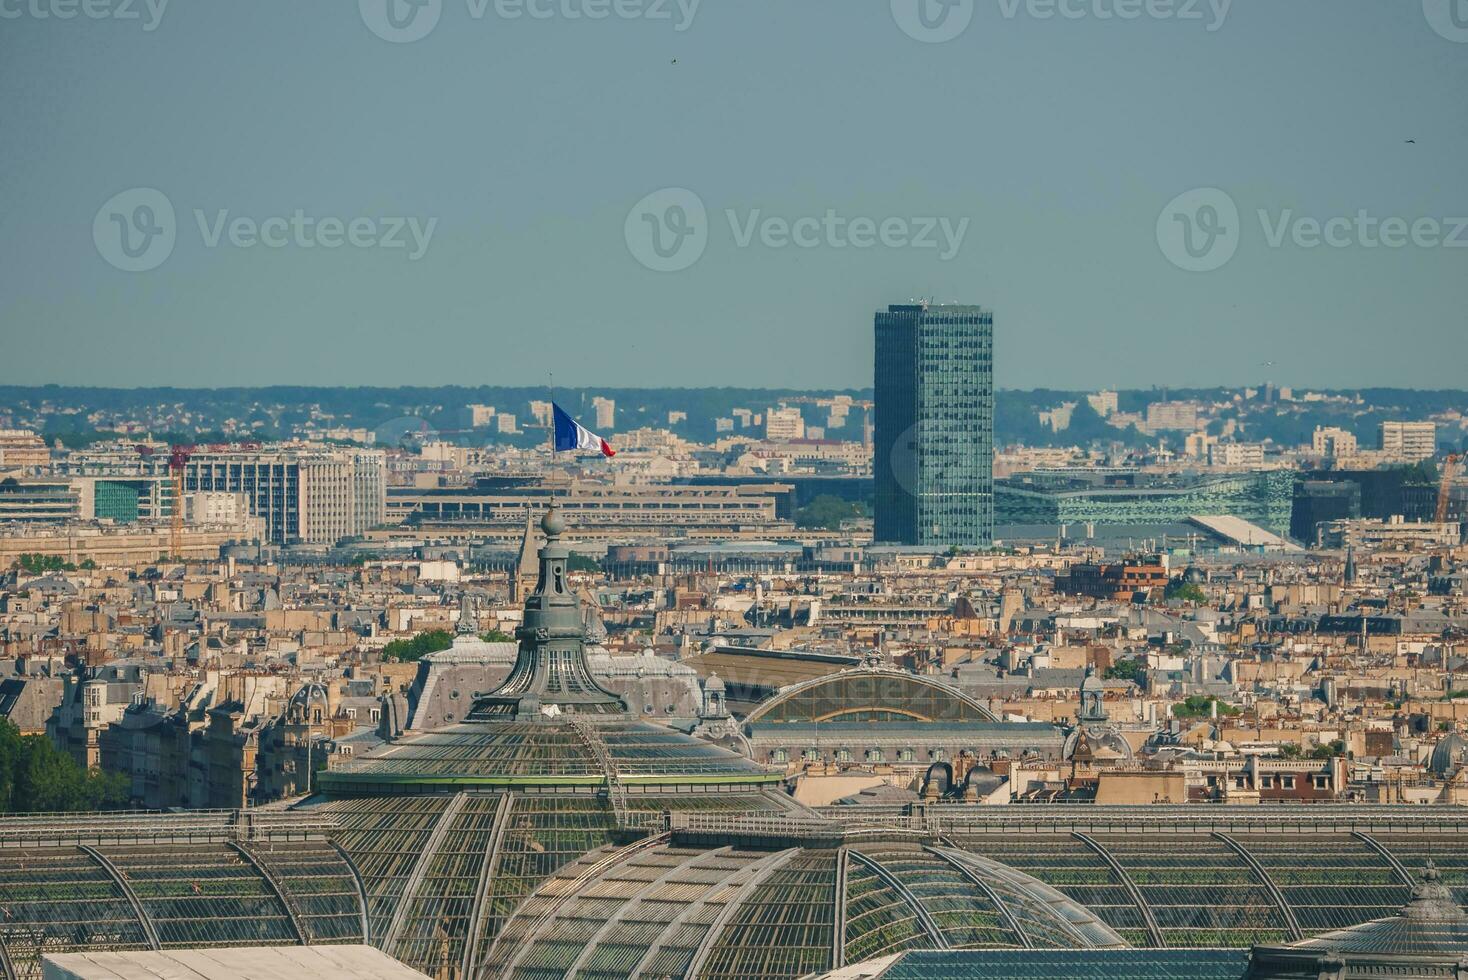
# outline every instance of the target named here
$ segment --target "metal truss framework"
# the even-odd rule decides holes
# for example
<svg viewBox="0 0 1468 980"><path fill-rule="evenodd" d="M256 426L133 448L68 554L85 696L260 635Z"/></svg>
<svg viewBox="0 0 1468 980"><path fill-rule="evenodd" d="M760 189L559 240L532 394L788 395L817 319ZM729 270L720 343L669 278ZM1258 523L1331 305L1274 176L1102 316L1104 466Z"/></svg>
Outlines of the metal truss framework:
<svg viewBox="0 0 1468 980"><path fill-rule="evenodd" d="M1161 947L1165 945L1162 933L1153 911L1144 898L1136 883L1124 868L1109 851L1093 838L1077 832L1072 834L1073 837L1093 850L1108 866L1112 873L1129 895L1142 915L1149 937L1153 945Z"/></svg>
<svg viewBox="0 0 1468 980"><path fill-rule="evenodd" d="M1010 931L1019 938L1022 948L1035 949L1035 944L1007 904L993 888L986 881L964 862L956 859L945 849L927 846L925 850L941 859L986 895L999 911Z"/></svg>
<svg viewBox="0 0 1468 980"><path fill-rule="evenodd" d="M99 865L113 881L131 906L152 950L161 949L161 944L155 923L145 910L137 895L132 888L127 879L113 863L93 847L82 844L79 849Z"/></svg>
<svg viewBox="0 0 1468 980"><path fill-rule="evenodd" d="M1281 916L1286 924L1290 942L1298 941L1304 937L1296 916L1273 879L1257 858L1242 846L1236 839L1216 831L1212 836L1227 846L1246 862L1274 901Z"/></svg>
<svg viewBox="0 0 1468 980"><path fill-rule="evenodd" d="M360 881L348 860L325 839L293 831L278 836L243 823L232 830L226 818L192 816L183 841L176 826L150 838L137 819L101 815L93 826L75 821L76 838L57 839L68 826L44 828L24 819L0 825L0 884L5 885L0 920L0 979L27 980L40 976L40 958L47 953L86 949L164 949L198 945L298 944L364 941L359 925L365 911Z"/></svg>

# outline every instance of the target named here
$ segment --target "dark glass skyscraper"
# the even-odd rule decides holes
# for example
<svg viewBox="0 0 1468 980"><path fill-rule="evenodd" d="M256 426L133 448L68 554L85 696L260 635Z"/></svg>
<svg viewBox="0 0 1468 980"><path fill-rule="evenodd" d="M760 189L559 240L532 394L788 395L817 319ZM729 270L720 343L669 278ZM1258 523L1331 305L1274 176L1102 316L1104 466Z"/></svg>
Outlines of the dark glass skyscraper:
<svg viewBox="0 0 1468 980"><path fill-rule="evenodd" d="M977 306L922 305L895 305L875 316L875 538L878 542L923 545L986 546L992 542L994 517L992 476L994 400L992 351L993 313Z"/></svg>

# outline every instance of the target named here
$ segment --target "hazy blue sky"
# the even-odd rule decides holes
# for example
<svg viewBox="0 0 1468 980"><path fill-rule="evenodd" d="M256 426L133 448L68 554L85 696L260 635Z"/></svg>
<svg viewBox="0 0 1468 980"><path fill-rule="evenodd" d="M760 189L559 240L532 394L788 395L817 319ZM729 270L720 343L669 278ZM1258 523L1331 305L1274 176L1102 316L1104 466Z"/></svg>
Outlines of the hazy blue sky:
<svg viewBox="0 0 1468 980"><path fill-rule="evenodd" d="M1293 220L1468 218L1468 0L1235 0L1219 24L1217 3L1134 0L1139 18L1107 17L1130 0L1062 0L1071 15L1046 18L1045 0L974 0L968 27L946 43L926 42L911 1L813 0L703 0L694 11L652 0L472 0L434 0L412 20L405 0L390 0L407 31L434 28L418 41L395 43L380 0L172 0L156 21L145 0L87 0L93 13L137 15L56 19L82 0L0 0L0 383L127 385L536 383L551 368L565 384L852 387L871 383L871 312L916 295L984 304L996 310L999 383L1007 388L1224 384L1468 386L1468 247L1434 247L1430 225L1402 248L1367 248L1356 228L1334 227L1338 247L1304 248L1312 229ZM1183 271L1159 245L1159 228L1184 229L1163 208L1196 188L1222 188L1240 211L1232 259L1213 272ZM707 247L690 268L666 273L637 241L678 197L643 198L666 187L692 190L708 213L690 241ZM337 246L266 224L278 247L247 247L249 227L210 244L222 211L260 223L296 213L357 225L358 245L384 237L407 248ZM151 271L121 271L117 221L156 232L165 216L140 210L134 188L157 189L175 211L173 251ZM830 213L837 231L805 225L800 248L759 222ZM889 223L889 244L858 248L843 229L852 218ZM948 220L935 248L894 247L925 218ZM952 32L970 12L960 5L935 30ZM502 17L532 2L551 17ZM421 246L391 218L417 221Z"/></svg>

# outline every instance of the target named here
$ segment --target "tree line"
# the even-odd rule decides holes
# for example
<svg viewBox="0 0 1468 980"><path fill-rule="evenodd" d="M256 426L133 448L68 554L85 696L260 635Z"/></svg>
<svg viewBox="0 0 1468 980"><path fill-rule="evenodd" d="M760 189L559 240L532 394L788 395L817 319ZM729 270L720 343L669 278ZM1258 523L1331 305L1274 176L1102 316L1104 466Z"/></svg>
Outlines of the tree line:
<svg viewBox="0 0 1468 980"><path fill-rule="evenodd" d="M17 727L7 719L0 718L0 814L90 811L125 808L129 802L129 783L125 776L96 769L86 770L58 748L44 735L22 735Z"/></svg>

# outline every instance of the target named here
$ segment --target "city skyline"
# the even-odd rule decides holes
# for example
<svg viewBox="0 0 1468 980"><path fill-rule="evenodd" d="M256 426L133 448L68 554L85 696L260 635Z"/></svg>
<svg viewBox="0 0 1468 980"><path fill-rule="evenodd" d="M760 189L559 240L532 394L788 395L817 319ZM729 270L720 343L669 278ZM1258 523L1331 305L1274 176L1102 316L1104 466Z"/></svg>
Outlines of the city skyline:
<svg viewBox="0 0 1468 980"><path fill-rule="evenodd" d="M1468 971L1468 250L1468 0L250 0L0 0L0 548L0 980L498 979L919 980L934 977L1430 980Z"/></svg>

